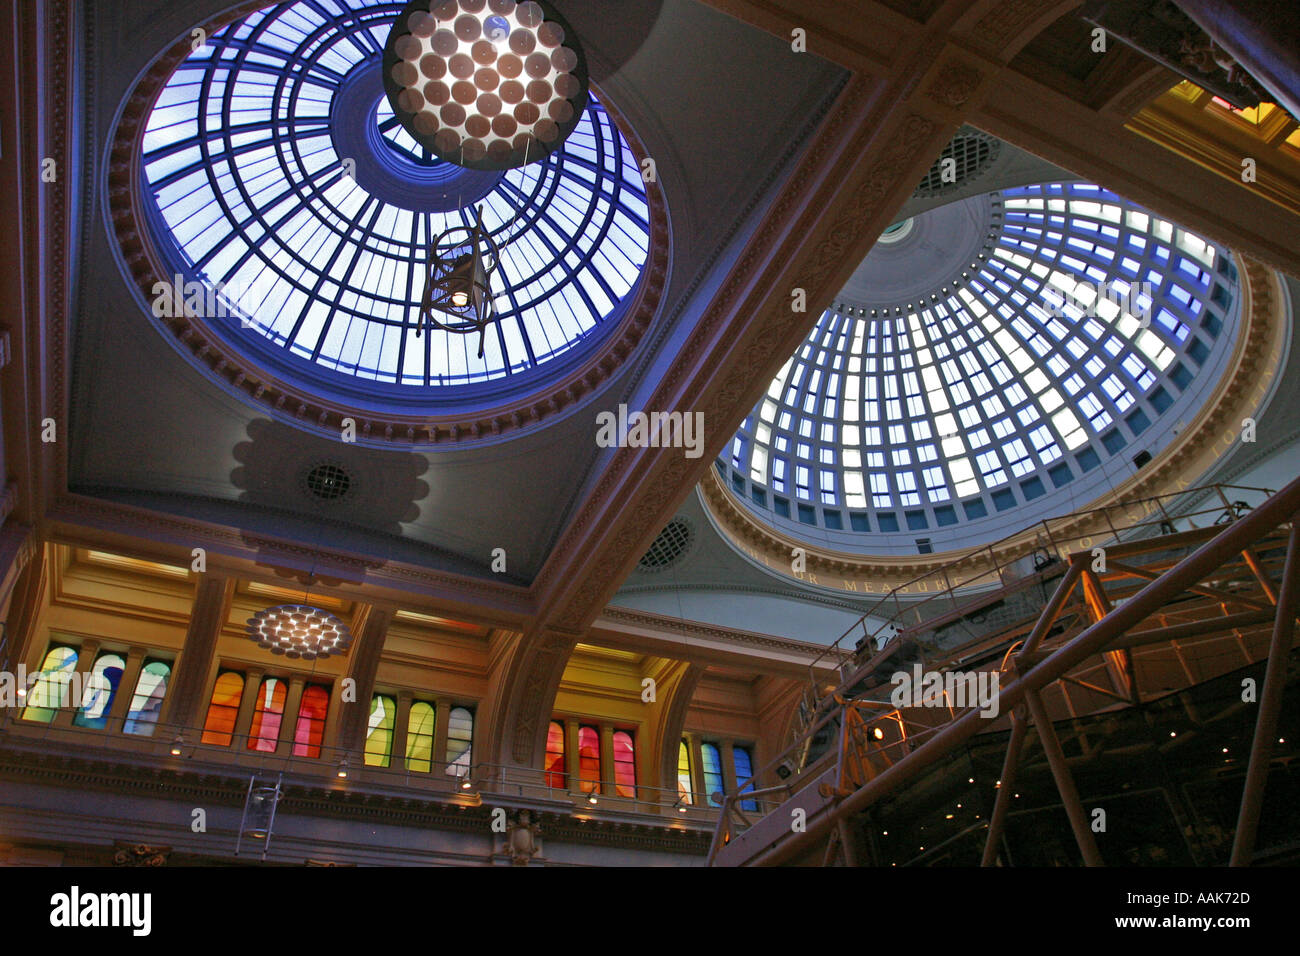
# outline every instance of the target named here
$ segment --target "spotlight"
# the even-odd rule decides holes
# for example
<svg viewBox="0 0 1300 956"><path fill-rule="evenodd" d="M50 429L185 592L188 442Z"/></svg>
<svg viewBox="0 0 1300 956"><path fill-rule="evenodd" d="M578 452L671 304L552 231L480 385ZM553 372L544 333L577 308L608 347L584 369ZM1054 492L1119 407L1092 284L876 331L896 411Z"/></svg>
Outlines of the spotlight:
<svg viewBox="0 0 1300 956"><path fill-rule="evenodd" d="M877 726L872 729L872 738L878 741L883 740L884 736L884 732L881 728Z"/></svg>
<svg viewBox="0 0 1300 956"><path fill-rule="evenodd" d="M588 794L588 804L595 806L598 802L598 797L595 789Z"/></svg>
<svg viewBox="0 0 1300 956"><path fill-rule="evenodd" d="M346 779L348 776L348 760L345 755L339 762L336 772L337 777L341 779Z"/></svg>
<svg viewBox="0 0 1300 956"><path fill-rule="evenodd" d="M170 753L173 756L181 756L184 743L184 739L183 734L178 733L171 744Z"/></svg>
<svg viewBox="0 0 1300 956"><path fill-rule="evenodd" d="M460 785L460 789L467 791L472 788L472 781L467 772L462 777Z"/></svg>

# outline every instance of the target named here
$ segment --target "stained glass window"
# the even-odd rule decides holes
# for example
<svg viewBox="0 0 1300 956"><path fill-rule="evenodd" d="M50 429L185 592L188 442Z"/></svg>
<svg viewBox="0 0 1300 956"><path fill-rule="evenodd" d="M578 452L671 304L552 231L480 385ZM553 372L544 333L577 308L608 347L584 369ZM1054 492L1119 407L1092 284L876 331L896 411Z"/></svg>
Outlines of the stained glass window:
<svg viewBox="0 0 1300 956"><path fill-rule="evenodd" d="M408 718L408 722L405 765L408 771L429 773L432 768L436 719L436 710L432 703L417 701L412 704Z"/></svg>
<svg viewBox="0 0 1300 956"><path fill-rule="evenodd" d="M200 742L228 748L233 740L233 736L244 688L244 678L242 674L232 671L222 671L215 682Z"/></svg>
<svg viewBox="0 0 1300 956"><path fill-rule="evenodd" d="M293 756L316 758L320 757L330 693L328 687L312 684L304 687L299 706L297 721L295 726Z"/></svg>
<svg viewBox="0 0 1300 956"><path fill-rule="evenodd" d="M279 678L269 677L262 680L255 702L253 718L247 745L247 749L265 752L275 752L279 737L287 695L287 684Z"/></svg>
<svg viewBox="0 0 1300 956"><path fill-rule="evenodd" d="M599 733L596 727L584 725L579 728L578 739L579 769L579 790L583 793L599 792L602 771L601 762Z"/></svg>
<svg viewBox="0 0 1300 956"><path fill-rule="evenodd" d="M447 740L447 774L458 777L468 777L472 768L473 712L465 707L455 707L450 710Z"/></svg>
<svg viewBox="0 0 1300 956"><path fill-rule="evenodd" d="M143 736L152 736L161 712L171 674L170 663L151 659L145 663L140 673L123 729L125 733Z"/></svg>
<svg viewBox="0 0 1300 956"><path fill-rule="evenodd" d="M677 773L679 797L681 803L687 805L693 804L693 788L691 776L691 768L690 749L686 740L682 739L679 744L678 767Z"/></svg>
<svg viewBox="0 0 1300 956"><path fill-rule="evenodd" d="M988 517L980 534L989 541L1006 532L996 513L1033 502L1046 515L1065 513L1132 475L1138 450L1156 452L1171 440L1178 419L1191 420L1222 374L1239 322L1237 271L1229 252L1098 186L1049 182L959 201L987 219L987 234L977 230L970 262L958 260L951 275L935 276L933 293L903 301L869 302L871 287L850 285L778 373L743 425L720 469L753 510L834 531L926 533ZM916 216L917 233L881 253L894 256L911 241L923 242L923 220L944 208ZM1056 511L1042 505L1057 488L1066 499Z"/></svg>
<svg viewBox="0 0 1300 956"><path fill-rule="evenodd" d="M25 720L46 723L52 722L57 709L70 703L68 689L77 666L78 654L76 649L66 646L54 645L49 648L34 682L27 695L27 702L22 715Z"/></svg>
<svg viewBox="0 0 1300 956"><path fill-rule="evenodd" d="M396 713L396 704L393 698L383 695L373 695L371 711L367 723L366 740L364 750L364 763L368 766L390 767L393 737Z"/></svg>
<svg viewBox="0 0 1300 956"><path fill-rule="evenodd" d="M706 795L711 806L720 807L721 803L715 798L715 794L721 794L724 790L724 783L720 753L718 747L712 743L705 742L701 744L701 753L703 764L703 773Z"/></svg>
<svg viewBox="0 0 1300 956"><path fill-rule="evenodd" d="M379 82L383 45L400 5L359 0L299 1L257 10L216 32L182 61L156 101L144 134L142 170L149 204L175 269L188 281L197 279L218 295L222 305L202 313L207 322L255 354L382 383L424 387L480 382L520 373L560 356L608 326L640 276L649 248L648 206L638 161L595 94L567 143L544 161L502 173L468 171L430 157L397 125ZM471 223L476 205L502 254L495 306L500 320L488 333L483 359L477 357L477 338L438 331L415 336L431 241L449 227Z"/></svg>
<svg viewBox="0 0 1300 956"><path fill-rule="evenodd" d="M559 789L564 789L566 785L565 746L565 733L563 725L557 721L551 721L548 728L545 769L547 787Z"/></svg>
<svg viewBox="0 0 1300 956"><path fill-rule="evenodd" d="M754 786L750 779L753 775L753 766L752 755L747 748L739 746L733 746L733 753L735 777L741 793L754 791ZM759 807L756 799L747 799L740 802L741 809L747 811L757 811Z"/></svg>
<svg viewBox="0 0 1300 956"><path fill-rule="evenodd" d="M96 658L84 687L81 706L73 719L74 726L96 729L104 729L126 665L125 657L113 652L102 652Z"/></svg>
<svg viewBox="0 0 1300 956"><path fill-rule="evenodd" d="M615 784L617 796L635 798L636 790L635 748L632 735L625 731L615 731L612 736Z"/></svg>

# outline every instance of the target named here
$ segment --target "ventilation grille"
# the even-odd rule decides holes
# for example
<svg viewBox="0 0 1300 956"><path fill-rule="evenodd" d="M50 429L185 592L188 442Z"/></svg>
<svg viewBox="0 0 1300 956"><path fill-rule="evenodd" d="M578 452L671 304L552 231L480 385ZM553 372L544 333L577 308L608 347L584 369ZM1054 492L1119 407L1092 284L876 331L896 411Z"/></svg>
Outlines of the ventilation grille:
<svg viewBox="0 0 1300 956"><path fill-rule="evenodd" d="M942 152L914 193L915 197L934 197L957 191L984 172L997 157L999 142L995 139L983 133L964 133L955 136ZM943 175L945 163L948 159L954 160L953 164L947 164L952 171L949 177L950 181L945 181Z"/></svg>
<svg viewBox="0 0 1300 956"><path fill-rule="evenodd" d="M661 571L680 562L695 541L693 527L681 518L673 520L664 528L639 561L638 568L643 571Z"/></svg>
<svg viewBox="0 0 1300 956"><path fill-rule="evenodd" d="M329 502L339 501L349 495L353 488L352 476L346 469L336 463L320 463L309 469L304 476L303 483L308 493L318 500Z"/></svg>

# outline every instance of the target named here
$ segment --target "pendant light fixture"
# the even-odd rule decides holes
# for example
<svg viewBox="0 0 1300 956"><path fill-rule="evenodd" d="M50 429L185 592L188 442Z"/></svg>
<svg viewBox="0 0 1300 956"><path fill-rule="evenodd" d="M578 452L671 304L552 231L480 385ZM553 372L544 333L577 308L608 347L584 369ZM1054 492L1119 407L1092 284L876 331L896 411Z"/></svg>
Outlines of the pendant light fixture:
<svg viewBox="0 0 1300 956"><path fill-rule="evenodd" d="M500 250L490 234L483 226L481 208L476 208L473 226L453 226L435 239L430 250L429 272L420 309L416 335L420 335L425 325L458 334L479 333L478 357L483 358L485 330L496 318L492 288L492 277L498 268Z"/></svg>
<svg viewBox="0 0 1300 956"><path fill-rule="evenodd" d="M549 4L532 0L413 0L399 13L384 48L383 83L395 116L414 139L440 159L471 169L506 170L542 160L561 145L580 120L587 101L589 85L585 56L571 28Z"/></svg>

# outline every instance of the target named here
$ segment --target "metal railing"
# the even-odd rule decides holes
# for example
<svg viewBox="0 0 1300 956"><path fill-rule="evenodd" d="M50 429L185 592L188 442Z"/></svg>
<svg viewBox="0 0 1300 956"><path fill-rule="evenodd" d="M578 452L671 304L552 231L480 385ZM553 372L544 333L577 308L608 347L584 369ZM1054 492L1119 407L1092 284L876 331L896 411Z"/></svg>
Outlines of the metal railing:
<svg viewBox="0 0 1300 956"><path fill-rule="evenodd" d="M1023 589L1060 570L1064 561L1075 551L1139 538L1235 521L1255 505L1242 496L1270 498L1274 490L1247 486L1212 484L1177 492L1114 503L1101 508L1085 509L1038 522L1044 531L1036 539L1021 541L1034 526L967 552L943 565L900 584L879 599L809 664L809 684L817 700L825 697L817 692L817 670L827 668L829 657L838 656L841 681L848 681L857 653L841 645L851 637L859 647L872 648L883 634L887 639L877 647L878 651L948 614L958 618L979 608L983 592L998 590L1003 594L1010 584ZM1206 494L1218 499L1205 506L1182 510L1178 504ZM1035 571L1024 574L1015 568L1028 558L1037 558ZM999 559L998 552L1014 542L1020 542L1019 548ZM1135 509L1141 509L1141 520L1130 519ZM1087 531L1072 531L1083 522ZM944 584L931 593L930 585ZM1101 533L1094 527L1103 521ZM958 599L972 594L974 599Z"/></svg>

